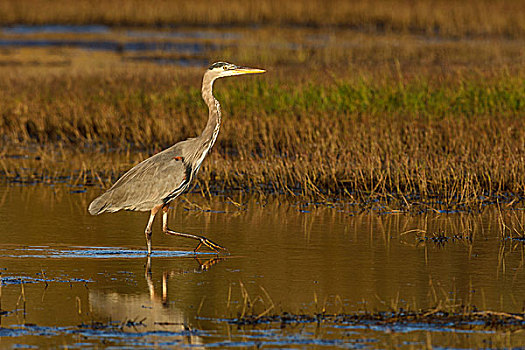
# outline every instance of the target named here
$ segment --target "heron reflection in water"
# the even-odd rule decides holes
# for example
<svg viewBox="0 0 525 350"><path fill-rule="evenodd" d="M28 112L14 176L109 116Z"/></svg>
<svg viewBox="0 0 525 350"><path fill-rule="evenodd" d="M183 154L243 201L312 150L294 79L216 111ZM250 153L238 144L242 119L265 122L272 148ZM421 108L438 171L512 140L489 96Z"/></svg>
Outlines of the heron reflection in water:
<svg viewBox="0 0 525 350"><path fill-rule="evenodd" d="M107 191L91 202L88 209L90 214L97 215L106 212L115 212L121 210L150 211L150 217L145 230L148 255L151 254L152 225L155 217L160 210L163 214L162 229L165 234L195 239L199 242L194 250L195 252L203 245L216 252L226 249L202 236L174 231L168 228L168 214L169 204L188 189L192 180L196 177L202 162L214 144L220 129L221 119L221 113L220 104L214 96L212 91L214 81L219 78L245 74L264 73L266 70L236 66L232 63L218 62L211 65L208 70L204 73L202 85L202 97L209 108L209 116L208 121L200 136L182 141L143 161L129 170Z"/></svg>
<svg viewBox="0 0 525 350"><path fill-rule="evenodd" d="M149 336L155 337L155 332L168 330L173 333L162 335L166 341L170 341L169 336L180 342L181 346L190 346L194 349L205 349L203 338L197 333L189 331L193 328L190 315L182 308L180 303L175 302L186 295L191 297L195 291L194 274L204 273L226 258L215 256L208 260L199 260L199 256L194 256L191 261L184 259L177 259L178 267L173 266L174 261L169 261L164 264L152 264L150 255L148 256L144 276L148 288L142 289L143 283L133 284L126 293L126 288L107 289L103 288L90 288L87 307L90 311L90 317L102 320L108 319L119 320L136 320L144 328L140 330ZM190 279L185 288L180 286L182 281Z"/></svg>
<svg viewBox="0 0 525 350"><path fill-rule="evenodd" d="M145 267L145 277L148 287L149 294L152 301L156 300L160 300L163 306L168 304L168 281L170 277L174 277L179 275L183 275L189 273L195 273L206 272L213 266L224 260L225 258L218 257L214 257L207 260L200 260L196 255L194 259L199 266L191 270L182 270L178 271L174 270L167 271L163 271L162 278L162 292L160 295L155 292L154 284L152 276L152 268L151 257L148 255L147 260Z"/></svg>

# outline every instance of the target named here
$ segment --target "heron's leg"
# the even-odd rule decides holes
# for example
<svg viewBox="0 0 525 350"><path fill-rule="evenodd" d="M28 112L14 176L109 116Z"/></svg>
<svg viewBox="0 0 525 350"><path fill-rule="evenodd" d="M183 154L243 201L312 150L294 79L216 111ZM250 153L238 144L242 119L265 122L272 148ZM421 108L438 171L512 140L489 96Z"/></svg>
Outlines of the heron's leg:
<svg viewBox="0 0 525 350"><path fill-rule="evenodd" d="M151 253L151 242L152 230L152 226L155 216L162 206L157 206L159 207L154 207L151 211L149 220L145 230L145 234L147 242L148 257Z"/></svg>
<svg viewBox="0 0 525 350"><path fill-rule="evenodd" d="M162 208L163 210L163 223L162 227L165 234L170 235L184 237L194 239L200 242L194 250L196 253L201 246L206 246L217 253L219 253L219 250L223 250L227 252L227 249L209 240L205 237L191 234L185 233L176 232L171 230L167 227L168 223L167 224L168 215L167 211L169 210L167 205Z"/></svg>
<svg viewBox="0 0 525 350"><path fill-rule="evenodd" d="M152 226L154 219L155 215L152 210L152 212L145 230L145 235L147 243L147 245L148 257L151 253L151 242L152 230Z"/></svg>
<svg viewBox="0 0 525 350"><path fill-rule="evenodd" d="M145 269L145 277L148 287L149 294L150 296L150 300L154 301L156 296L152 277L151 262L151 258L148 254Z"/></svg>

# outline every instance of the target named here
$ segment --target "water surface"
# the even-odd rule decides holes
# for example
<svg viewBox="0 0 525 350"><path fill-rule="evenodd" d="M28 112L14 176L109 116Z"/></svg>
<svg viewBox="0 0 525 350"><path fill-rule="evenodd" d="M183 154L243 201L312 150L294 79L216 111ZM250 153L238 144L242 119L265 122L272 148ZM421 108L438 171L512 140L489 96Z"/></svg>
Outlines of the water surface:
<svg viewBox="0 0 525 350"><path fill-rule="evenodd" d="M319 312L346 313L403 308L426 308L442 303L476 305L479 309L521 313L525 304L524 244L520 241L502 238L497 211L489 208L481 214L435 214L421 215L358 213L351 205L311 205L307 207L271 200L239 196L216 196L209 200L193 193L179 201L170 216L170 227L179 231L205 235L229 249L232 255L217 257L206 250L194 256L195 242L162 235L159 221L155 224L153 237L154 253L150 261L146 257L143 231L148 217L147 213L124 212L93 217L86 212L87 205L101 190L92 186L83 191L73 191L65 186L4 184L0 185L0 266L2 275L0 340L3 347L44 344L81 348L97 346L148 347L152 346L279 347L419 348L427 345L459 348L478 347L491 342L493 348L521 345L525 340L523 332L461 331L423 325L395 325L391 327L368 325L300 324L290 327L271 324L255 327L239 327L226 321L244 314L278 314L282 312L315 314ZM434 236L446 236L445 240L434 240Z"/></svg>
<svg viewBox="0 0 525 350"><path fill-rule="evenodd" d="M106 25L75 25L53 24L48 24L46 25L16 25L2 28L2 32L5 34L14 35L22 35L45 34L107 34L110 30Z"/></svg>

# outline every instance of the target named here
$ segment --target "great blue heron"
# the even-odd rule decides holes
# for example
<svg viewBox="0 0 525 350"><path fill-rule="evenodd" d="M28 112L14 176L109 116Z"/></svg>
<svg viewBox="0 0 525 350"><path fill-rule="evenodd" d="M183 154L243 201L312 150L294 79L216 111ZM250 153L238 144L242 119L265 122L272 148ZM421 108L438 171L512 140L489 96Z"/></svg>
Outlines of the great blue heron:
<svg viewBox="0 0 525 350"><path fill-rule="evenodd" d="M107 191L91 202L88 209L90 214L97 215L106 212L115 212L121 210L150 211L150 217L145 230L148 254L151 255L151 247L152 225L156 214L161 210L163 211L163 220L162 229L165 234L196 239L199 243L194 251L205 245L216 252L226 249L202 236L185 233L176 232L169 229L167 223L167 214L169 203L185 191L197 174L202 162L213 145L219 132L221 120L221 114L220 105L213 95L212 90L214 81L219 78L237 75L259 73L264 73L265 70L237 66L226 62L218 62L211 65L208 70L204 73L202 85L202 96L209 109L209 117L206 125L200 136L182 141L143 161L129 170Z"/></svg>

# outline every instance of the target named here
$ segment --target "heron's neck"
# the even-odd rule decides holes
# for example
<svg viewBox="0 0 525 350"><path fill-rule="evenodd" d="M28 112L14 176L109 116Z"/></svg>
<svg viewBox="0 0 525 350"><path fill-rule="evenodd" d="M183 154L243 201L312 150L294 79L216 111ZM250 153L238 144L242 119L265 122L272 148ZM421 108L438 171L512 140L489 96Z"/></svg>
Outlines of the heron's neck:
<svg viewBox="0 0 525 350"><path fill-rule="evenodd" d="M206 126L200 136L203 143L205 153L212 147L216 139L219 132L221 120L221 116L220 105L218 101L214 98L212 90L213 88L213 80L205 75L203 79L202 90L202 96L209 109L209 117Z"/></svg>

